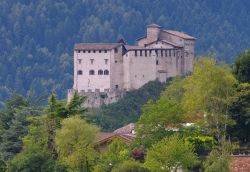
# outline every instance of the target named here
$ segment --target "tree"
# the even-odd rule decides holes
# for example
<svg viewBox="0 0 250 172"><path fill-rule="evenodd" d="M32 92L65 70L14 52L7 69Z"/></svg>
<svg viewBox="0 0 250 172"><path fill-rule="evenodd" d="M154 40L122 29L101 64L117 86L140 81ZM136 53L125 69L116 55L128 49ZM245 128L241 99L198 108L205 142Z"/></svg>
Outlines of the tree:
<svg viewBox="0 0 250 172"><path fill-rule="evenodd" d="M108 149L101 153L100 158L97 163L97 164L94 168L94 172L109 172L120 163L121 163L126 160L130 160L132 159L129 154L128 145L122 140L118 138L116 139L114 139L110 145L109 144Z"/></svg>
<svg viewBox="0 0 250 172"><path fill-rule="evenodd" d="M236 91L237 81L232 74L230 70L226 65L220 65L215 63L217 62L213 59L205 58L198 58L195 64L193 72L190 76L185 79L183 84L184 92L183 103L184 109L189 112L198 113L196 114L202 113L205 117L205 125L210 129L210 133L218 138L219 138L224 134L226 129L228 125L232 124L232 120L230 120L229 115L229 106L234 99Z"/></svg>
<svg viewBox="0 0 250 172"><path fill-rule="evenodd" d="M40 172L49 172L54 171L54 162L50 155L39 148L34 146L34 147L28 149L23 151L19 154L18 154L12 159L8 165L8 167L7 172L17 172L15 171L22 172L35 172L33 171Z"/></svg>
<svg viewBox="0 0 250 172"><path fill-rule="evenodd" d="M118 166L111 170L113 171L110 172L149 172L149 170L147 168L143 167L143 164L136 161L128 160L126 161L124 161L117 165Z"/></svg>
<svg viewBox="0 0 250 172"><path fill-rule="evenodd" d="M59 155L59 159L63 161L68 166L70 171L90 171L90 167L93 165L93 161L94 161L96 157L96 153L93 146L94 146L94 142L99 130L98 128L94 126L89 124L78 116L74 116L64 119L61 124L63 124L62 125L61 129L57 129L56 133L55 138L56 149Z"/></svg>
<svg viewBox="0 0 250 172"><path fill-rule="evenodd" d="M24 137L22 138L23 146L24 144L22 151L15 156L14 157L10 162L9 160L7 171L11 172L20 171L30 172L35 171L41 171L39 172L48 171L54 171L55 161L53 160L51 155L47 148L47 136L45 120L45 116L37 116L39 117L35 117L29 118L30 121L29 130L28 134Z"/></svg>
<svg viewBox="0 0 250 172"><path fill-rule="evenodd" d="M171 172L171 171L175 172L181 169L182 170L186 170L191 167L195 166L198 162L197 156L194 152L194 150L193 146L189 144L185 144L183 140L176 135L172 135L172 136L164 138L164 139L156 143L148 150L146 159L145 163L145 167L147 167L150 171L155 172Z"/></svg>
<svg viewBox="0 0 250 172"><path fill-rule="evenodd" d="M231 154L233 149L233 145L223 137L219 142L219 145L218 145L212 149L214 150L212 150L204 163L205 172L212 172L216 171L225 172L229 172L230 170L229 165L231 158Z"/></svg>
<svg viewBox="0 0 250 172"><path fill-rule="evenodd" d="M237 79L241 82L246 82L250 83L250 50L246 50L238 56L234 61L233 66L233 72Z"/></svg>
<svg viewBox="0 0 250 172"><path fill-rule="evenodd" d="M23 145L21 137L25 136L28 132L28 128L29 122L27 118L41 114L41 107L38 106L34 104L36 104L36 100L32 101L32 97L30 96L26 97L26 98L22 96L17 94L13 94L10 99L7 100L5 106L0 112L1 135L0 140L1 138L0 147L0 153L1 161L5 163L7 163L9 159L11 159L13 156L21 151Z"/></svg>
<svg viewBox="0 0 250 172"><path fill-rule="evenodd" d="M63 101L57 99L55 94L53 94L49 97L49 101L48 106L45 110L47 114L47 123L46 121L47 126L48 140L48 147L51 152L55 160L57 157L57 153L55 147L55 140L54 142L55 136L55 130L60 127L60 123L63 118L65 118L76 115L84 115L84 114L87 110L86 108L82 106L84 101L85 101L85 97L80 96L77 92L75 92L71 100L67 103Z"/></svg>
<svg viewBox="0 0 250 172"><path fill-rule="evenodd" d="M236 98L235 99L231 104L229 108L230 115L231 117L236 123L235 125L229 127L227 132L233 139L237 138L241 143L246 143L250 141L250 84L246 83L242 83L238 85L237 90Z"/></svg>
<svg viewBox="0 0 250 172"><path fill-rule="evenodd" d="M167 135L173 133L172 129L177 128L179 127L182 122L183 122L185 117L184 117L182 108L180 104L169 100L161 99L155 102L150 101L145 105L142 107L143 114L140 118L136 124L136 128L137 136L139 144L143 145L147 147L163 138ZM167 128L171 130L166 130Z"/></svg>

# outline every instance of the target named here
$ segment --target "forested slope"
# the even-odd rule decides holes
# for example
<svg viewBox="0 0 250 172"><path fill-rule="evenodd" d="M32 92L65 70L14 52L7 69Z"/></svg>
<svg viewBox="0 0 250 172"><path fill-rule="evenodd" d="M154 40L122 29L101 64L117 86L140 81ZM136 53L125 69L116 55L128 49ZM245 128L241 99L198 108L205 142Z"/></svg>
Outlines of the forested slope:
<svg viewBox="0 0 250 172"><path fill-rule="evenodd" d="M9 91L15 90L19 93L26 94L28 90L33 90L35 95L48 94L52 91L56 92L60 98L66 97L66 89L71 88L73 68L72 60L73 46L75 42L106 42L115 41L119 38L123 38L130 43L134 43L135 39L145 34L145 26L149 23L153 22L163 26L165 28L174 29L188 33L197 38L197 54L216 53L219 58L227 62L231 62L232 58L239 52L250 46L250 1L246 0L237 1L229 0L216 1L214 0L170 0L166 1L162 0L125 0L76 0L72 1L68 0L41 0L37 1L29 0L0 0L0 102L7 96Z"/></svg>

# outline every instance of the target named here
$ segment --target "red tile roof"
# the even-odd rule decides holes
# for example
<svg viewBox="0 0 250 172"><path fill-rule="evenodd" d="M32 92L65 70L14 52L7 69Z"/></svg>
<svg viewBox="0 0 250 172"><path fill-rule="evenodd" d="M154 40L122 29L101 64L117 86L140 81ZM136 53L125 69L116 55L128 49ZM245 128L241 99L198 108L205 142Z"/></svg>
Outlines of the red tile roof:
<svg viewBox="0 0 250 172"><path fill-rule="evenodd" d="M124 44L120 43L77 43L79 44L75 44L74 49L77 50L110 50L118 47Z"/></svg>
<svg viewBox="0 0 250 172"><path fill-rule="evenodd" d="M114 131L114 133L119 134L129 134L133 132L135 128L135 125L132 123L129 124L118 129Z"/></svg>
<svg viewBox="0 0 250 172"><path fill-rule="evenodd" d="M193 37L184 33L178 31L170 30L163 30L163 31L176 36L184 39L189 39L194 40L197 39Z"/></svg>
<svg viewBox="0 0 250 172"><path fill-rule="evenodd" d="M250 156L234 156L233 155L232 160L230 164L230 168L232 172L250 172Z"/></svg>

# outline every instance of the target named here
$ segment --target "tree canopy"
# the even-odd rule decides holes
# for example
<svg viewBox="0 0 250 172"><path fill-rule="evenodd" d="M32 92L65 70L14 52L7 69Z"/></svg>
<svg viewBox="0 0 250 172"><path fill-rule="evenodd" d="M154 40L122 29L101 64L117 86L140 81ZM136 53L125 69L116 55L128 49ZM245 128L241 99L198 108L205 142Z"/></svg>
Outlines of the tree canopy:
<svg viewBox="0 0 250 172"><path fill-rule="evenodd" d="M29 0L1 0L0 5L0 71L1 75L0 80L0 105L8 96L10 91L15 90L19 93L25 95L29 90L33 90L36 96L45 94L47 97L52 91L56 92L59 98L65 98L66 94L66 90L72 87L73 77L73 47L74 43L83 42L115 42L122 37L130 44L134 43L136 39L144 35L146 25L150 23L156 23L167 29L182 31L192 35L197 38L196 50L196 54L215 54L222 60L230 63L236 54L249 46L249 40L250 16L249 12L250 5L248 0L235 1L229 0L218 1L212 0L201 1L189 0L188 3L181 0L156 1L152 4L152 0L146 0L142 2L139 0L77 0L73 1L67 0L56 0L52 1L44 0L35 1Z"/></svg>

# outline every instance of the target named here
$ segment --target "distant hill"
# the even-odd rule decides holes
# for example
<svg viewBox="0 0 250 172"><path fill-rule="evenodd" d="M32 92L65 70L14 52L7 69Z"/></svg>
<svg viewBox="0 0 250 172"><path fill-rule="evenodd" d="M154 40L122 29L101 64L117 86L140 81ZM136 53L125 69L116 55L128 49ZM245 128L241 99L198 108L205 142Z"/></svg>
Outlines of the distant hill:
<svg viewBox="0 0 250 172"><path fill-rule="evenodd" d="M72 87L72 80L73 66L72 59L74 42L113 42L123 37L129 43L134 43L135 39L145 34L145 26L149 23L157 23L165 28L179 30L197 37L197 54L207 54L215 53L220 59L230 63L232 59L237 53L250 46L250 0L244 0L239 1L231 0L166 0L168 1L160 0L92 0L41 0L37 1L31 0L0 0L0 105L2 100L8 96L9 91L15 90L19 93L26 94L28 90L33 90L35 95L48 94L53 91L57 93L60 98L65 98L66 90Z"/></svg>

